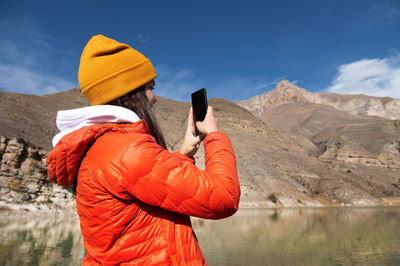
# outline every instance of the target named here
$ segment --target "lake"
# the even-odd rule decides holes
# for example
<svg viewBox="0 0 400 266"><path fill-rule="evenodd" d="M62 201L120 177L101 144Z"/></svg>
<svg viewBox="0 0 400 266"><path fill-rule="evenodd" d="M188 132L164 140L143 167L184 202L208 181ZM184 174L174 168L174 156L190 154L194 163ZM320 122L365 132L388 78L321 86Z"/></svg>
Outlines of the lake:
<svg viewBox="0 0 400 266"><path fill-rule="evenodd" d="M400 265L400 207L367 207L363 208L341 207L333 208L295 208L271 209L241 209L232 217L217 221L211 221L193 218L192 222L201 247L209 265ZM3 216L0 225L1 232L0 265L79 265L85 254L79 228L79 219L75 217L53 217L44 219L7 219Z"/></svg>

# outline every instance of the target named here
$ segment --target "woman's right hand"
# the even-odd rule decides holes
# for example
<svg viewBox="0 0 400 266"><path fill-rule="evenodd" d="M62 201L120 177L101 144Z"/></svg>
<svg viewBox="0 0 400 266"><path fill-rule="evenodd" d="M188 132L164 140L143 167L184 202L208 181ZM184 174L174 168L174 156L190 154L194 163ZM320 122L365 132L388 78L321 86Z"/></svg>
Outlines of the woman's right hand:
<svg viewBox="0 0 400 266"><path fill-rule="evenodd" d="M195 129L193 117L193 111L191 107L189 112L188 119L188 123L186 131L180 150L181 153L189 157L193 158L199 147L201 141L200 136L196 136L195 131Z"/></svg>
<svg viewBox="0 0 400 266"><path fill-rule="evenodd" d="M201 134L200 136L195 136L195 130L193 118L193 111L191 107L190 109L188 119L188 123L186 131L180 150L181 153L186 155L190 157L194 156L198 149L201 141L206 135L214 131L218 131L218 122L213 113L213 108L209 105L205 119L201 122L196 123L197 128Z"/></svg>
<svg viewBox="0 0 400 266"><path fill-rule="evenodd" d="M212 106L208 106L207 113L204 120L201 122L196 122L196 126L199 132L204 136L212 132L217 131L218 131L218 121L215 117L213 112L213 108Z"/></svg>

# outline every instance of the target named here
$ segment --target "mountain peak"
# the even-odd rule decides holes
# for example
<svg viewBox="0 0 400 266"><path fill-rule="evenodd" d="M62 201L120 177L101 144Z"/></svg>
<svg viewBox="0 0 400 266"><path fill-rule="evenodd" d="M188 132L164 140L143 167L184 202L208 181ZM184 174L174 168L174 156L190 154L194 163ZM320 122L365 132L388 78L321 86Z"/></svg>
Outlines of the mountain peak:
<svg viewBox="0 0 400 266"><path fill-rule="evenodd" d="M400 99L382 98L364 95L345 95L330 93L320 93L310 92L286 80L280 80L274 89L248 99L237 102L240 105L259 117L273 108L280 105L292 103L309 103L326 105L334 108L338 110L347 112L354 115L375 116L382 117L387 119L396 120L400 120Z"/></svg>
<svg viewBox="0 0 400 266"><path fill-rule="evenodd" d="M289 81L287 80L282 80L278 82L276 87L279 88L294 87L296 87L296 85L295 85Z"/></svg>
<svg viewBox="0 0 400 266"><path fill-rule="evenodd" d="M299 87L287 80L282 80L278 82L274 91L303 91L305 90Z"/></svg>

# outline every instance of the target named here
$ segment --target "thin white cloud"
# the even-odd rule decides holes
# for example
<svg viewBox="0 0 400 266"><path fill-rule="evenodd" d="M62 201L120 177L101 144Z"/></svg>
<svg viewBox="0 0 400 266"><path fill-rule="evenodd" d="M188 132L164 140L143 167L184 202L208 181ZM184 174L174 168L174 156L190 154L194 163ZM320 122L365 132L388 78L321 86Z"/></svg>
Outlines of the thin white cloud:
<svg viewBox="0 0 400 266"><path fill-rule="evenodd" d="M244 93L256 93L262 90L268 86L268 84L264 82L255 82L246 78L242 77L235 78L226 78L212 85L212 89L220 92L220 97L229 99L234 100L240 99Z"/></svg>
<svg viewBox="0 0 400 266"><path fill-rule="evenodd" d="M157 76L156 80L156 89L155 94L160 96L178 101L187 102L191 100L190 96L192 92L204 87L207 88L207 93L209 98L219 97L234 101L246 99L265 92L275 87L278 82L286 78L282 77L274 80L256 79L252 79L244 77L222 77L217 80L210 80L202 78L193 70L187 69L176 70L166 66L156 67Z"/></svg>
<svg viewBox="0 0 400 266"><path fill-rule="evenodd" d="M161 66L156 68L157 75L156 84L156 89L155 94L160 96L166 98L172 99L178 101L186 102L191 100L190 96L192 92L201 88L204 87L204 82L200 79L196 77L195 73L191 70L187 69L179 70L175 70L165 66Z"/></svg>
<svg viewBox="0 0 400 266"><path fill-rule="evenodd" d="M370 24L373 23L383 25L391 25L399 23L400 19L400 1L395 1L388 0L384 1L377 1L372 5L368 11L368 12L370 16L370 20L366 22Z"/></svg>
<svg viewBox="0 0 400 266"><path fill-rule="evenodd" d="M144 34L140 33L138 33L136 37L137 40L142 43L148 43L150 40L150 38L145 36Z"/></svg>
<svg viewBox="0 0 400 266"><path fill-rule="evenodd" d="M75 84L65 79L45 74L38 72L26 67L0 63L0 88L3 90L21 93L33 94L40 95L62 91L75 87Z"/></svg>
<svg viewBox="0 0 400 266"><path fill-rule="evenodd" d="M44 88L46 89L45 90L46 94L53 94L59 92L61 92L59 91L61 90L56 87L52 86L48 86Z"/></svg>
<svg viewBox="0 0 400 266"><path fill-rule="evenodd" d="M380 97L385 97L400 98L400 54L398 53L390 57L381 59L377 58L373 59L364 59L347 64L344 64L338 67L338 72L336 76L332 81L330 86L324 91L342 94L363 94Z"/></svg>
<svg viewBox="0 0 400 266"><path fill-rule="evenodd" d="M77 84L59 76L53 71L53 66L59 64L59 60L52 45L52 37L42 33L33 21L24 21L15 24L2 21L0 26L7 25L8 33L4 32L0 33L0 90L4 90L13 92L34 94L41 95L69 89L77 86Z"/></svg>
<svg viewBox="0 0 400 266"><path fill-rule="evenodd" d="M274 80L259 79L253 78L241 77L239 78L231 78L233 79L226 78L215 84L212 84L211 88L215 91L219 91L219 97L225 98L234 101L242 100L247 99L252 97L266 92L274 88L279 81L286 78L282 77Z"/></svg>
<svg viewBox="0 0 400 266"><path fill-rule="evenodd" d="M277 83L278 83L283 80L288 80L288 78L286 77L280 77L271 81L265 81L259 82L254 86L253 91L255 91L257 94L264 93L276 87ZM289 81L293 84L297 85L300 81L296 80L292 81ZM251 97L255 96L253 95L249 96Z"/></svg>
<svg viewBox="0 0 400 266"><path fill-rule="evenodd" d="M17 46L15 42L14 42L9 39L1 39L0 42L0 54L2 55L0 59L0 62L5 63L9 63L22 66L34 66L38 64L37 60L38 56L33 54L27 53L27 50Z"/></svg>

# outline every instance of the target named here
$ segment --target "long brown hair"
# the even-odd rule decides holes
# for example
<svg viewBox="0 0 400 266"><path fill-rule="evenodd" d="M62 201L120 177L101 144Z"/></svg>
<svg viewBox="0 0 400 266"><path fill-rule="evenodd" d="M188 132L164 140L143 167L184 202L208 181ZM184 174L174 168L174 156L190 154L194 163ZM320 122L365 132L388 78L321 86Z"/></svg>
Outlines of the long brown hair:
<svg viewBox="0 0 400 266"><path fill-rule="evenodd" d="M131 110L137 114L140 118L145 120L149 129L150 133L155 139L157 143L165 149L167 149L165 139L155 117L150 104L147 98L145 90L145 86L142 86L137 89L130 92L106 104L120 106Z"/></svg>

